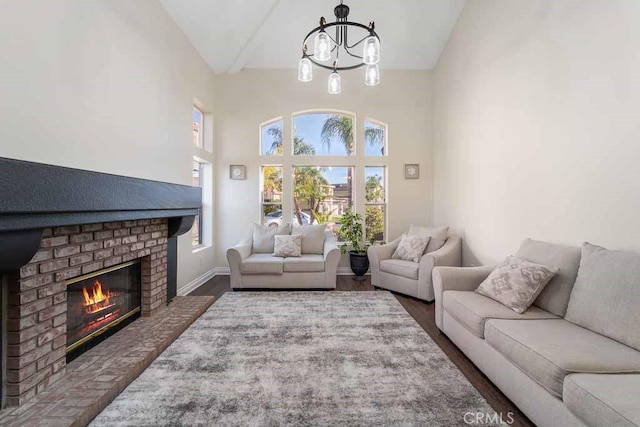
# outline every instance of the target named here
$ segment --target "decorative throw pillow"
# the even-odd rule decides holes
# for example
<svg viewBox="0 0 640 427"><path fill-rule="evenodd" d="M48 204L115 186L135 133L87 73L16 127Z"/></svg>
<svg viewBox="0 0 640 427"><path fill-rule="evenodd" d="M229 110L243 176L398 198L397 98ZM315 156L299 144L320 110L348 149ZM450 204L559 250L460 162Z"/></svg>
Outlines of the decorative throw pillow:
<svg viewBox="0 0 640 427"><path fill-rule="evenodd" d="M546 285L557 273L558 269L527 261L516 257L510 256L497 266L493 271L480 285L476 290L477 293L495 300L510 308L520 314L524 313L542 291Z"/></svg>
<svg viewBox="0 0 640 427"><path fill-rule="evenodd" d="M283 225L279 227L271 227L258 224L254 224L253 229L252 253L272 253L274 250L274 235L289 235L291 232L291 225L289 224Z"/></svg>
<svg viewBox="0 0 640 427"><path fill-rule="evenodd" d="M275 238L274 250L273 255L280 257L301 257L302 236L298 234L292 235L276 235Z"/></svg>
<svg viewBox="0 0 640 427"><path fill-rule="evenodd" d="M447 239L448 232L449 226L439 227L424 227L420 226L410 225L409 232L406 234L413 235L419 235L425 237L431 237L425 249L424 253L429 253L439 249L443 246Z"/></svg>
<svg viewBox="0 0 640 427"><path fill-rule="evenodd" d="M422 256L425 248L431 238L418 235L413 235L403 234L399 244L392 256L393 259L400 259L414 262L418 262Z"/></svg>

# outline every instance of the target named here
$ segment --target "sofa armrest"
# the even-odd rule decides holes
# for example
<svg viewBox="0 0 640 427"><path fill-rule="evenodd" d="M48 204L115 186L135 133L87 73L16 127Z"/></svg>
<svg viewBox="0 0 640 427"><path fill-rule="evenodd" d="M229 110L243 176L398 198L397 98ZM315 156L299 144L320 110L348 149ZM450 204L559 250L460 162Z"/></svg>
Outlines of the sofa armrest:
<svg viewBox="0 0 640 427"><path fill-rule="evenodd" d="M461 264L461 253L462 255L461 240L459 237L449 236L442 247L432 252L423 255L419 262L419 273L418 278L419 282L418 293L418 298L430 301L434 301L434 292L432 280L432 270L437 266L452 266L459 267Z"/></svg>
<svg viewBox="0 0 640 427"><path fill-rule="evenodd" d="M230 284L232 289L233 289L241 284L241 272L240 268L242 261L250 256L252 252L252 233L248 232L238 244L228 249L226 255L230 270Z"/></svg>
<svg viewBox="0 0 640 427"><path fill-rule="evenodd" d="M325 238L323 252L325 267L325 287L335 289L336 287L337 270L341 255L340 249L339 249L333 232L329 230L325 230Z"/></svg>
<svg viewBox="0 0 640 427"><path fill-rule="evenodd" d="M489 275L496 266L464 267L451 267L441 266L433 268L432 276L435 299L436 324L442 331L443 295L446 290L470 291L474 291Z"/></svg>
<svg viewBox="0 0 640 427"><path fill-rule="evenodd" d="M371 273L371 282L373 286L380 286L379 274L380 270L379 265L382 260L390 259L400 242L401 237L399 237L387 244L370 246L367 251L367 255L368 255Z"/></svg>

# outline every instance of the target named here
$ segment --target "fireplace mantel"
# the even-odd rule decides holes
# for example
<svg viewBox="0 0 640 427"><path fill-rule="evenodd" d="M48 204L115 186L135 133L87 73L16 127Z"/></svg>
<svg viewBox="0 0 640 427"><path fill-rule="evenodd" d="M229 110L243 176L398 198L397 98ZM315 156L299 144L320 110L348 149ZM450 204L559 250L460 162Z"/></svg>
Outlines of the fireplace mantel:
<svg viewBox="0 0 640 427"><path fill-rule="evenodd" d="M202 203L201 188L108 174L11 159L0 158L0 273L18 269L29 262L38 249L44 228L118 221L163 218L169 218L169 238L181 235L190 229Z"/></svg>

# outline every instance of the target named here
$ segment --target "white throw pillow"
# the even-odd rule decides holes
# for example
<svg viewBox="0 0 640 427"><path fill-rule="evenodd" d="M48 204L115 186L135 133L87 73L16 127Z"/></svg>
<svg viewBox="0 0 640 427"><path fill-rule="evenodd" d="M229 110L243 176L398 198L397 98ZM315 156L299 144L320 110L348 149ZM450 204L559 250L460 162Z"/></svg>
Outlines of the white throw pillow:
<svg viewBox="0 0 640 427"><path fill-rule="evenodd" d="M274 251L272 255L279 257L301 257L302 236L298 234L293 235L275 235Z"/></svg>
<svg viewBox="0 0 640 427"><path fill-rule="evenodd" d="M413 235L403 234L399 244L392 256L393 259L400 259L408 261L419 262L428 243L429 243L430 237L426 237L418 235Z"/></svg>
<svg viewBox="0 0 640 427"><path fill-rule="evenodd" d="M441 227L424 227L420 226L410 225L408 235L419 235L425 237L430 237L429 243L425 249L424 253L429 253L439 249L446 243L449 226Z"/></svg>
<svg viewBox="0 0 640 427"><path fill-rule="evenodd" d="M497 266L489 276L477 287L476 292L499 302L520 314L524 313L542 291L546 285L557 273L558 269L527 261L516 257L510 256Z"/></svg>
<svg viewBox="0 0 640 427"><path fill-rule="evenodd" d="M253 229L253 244L252 253L273 253L274 249L274 235L289 235L291 232L291 228L290 224L283 225L279 227L271 227L258 224L254 224Z"/></svg>
<svg viewBox="0 0 640 427"><path fill-rule="evenodd" d="M302 236L302 254L323 254L324 250L324 242L326 226L325 224L314 224L312 225L308 225L295 227L294 232Z"/></svg>

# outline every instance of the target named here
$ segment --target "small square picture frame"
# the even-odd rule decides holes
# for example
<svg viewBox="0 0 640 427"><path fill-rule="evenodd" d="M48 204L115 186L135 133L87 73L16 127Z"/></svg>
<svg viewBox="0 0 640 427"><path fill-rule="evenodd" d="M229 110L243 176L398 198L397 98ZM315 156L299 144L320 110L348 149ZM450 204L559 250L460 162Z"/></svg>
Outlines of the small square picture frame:
<svg viewBox="0 0 640 427"><path fill-rule="evenodd" d="M242 180L246 179L246 166L244 165L230 165L229 173L230 179L235 180Z"/></svg>
<svg viewBox="0 0 640 427"><path fill-rule="evenodd" d="M419 179L420 175L419 164L404 164L404 178L407 179Z"/></svg>

